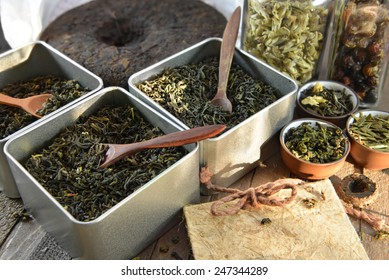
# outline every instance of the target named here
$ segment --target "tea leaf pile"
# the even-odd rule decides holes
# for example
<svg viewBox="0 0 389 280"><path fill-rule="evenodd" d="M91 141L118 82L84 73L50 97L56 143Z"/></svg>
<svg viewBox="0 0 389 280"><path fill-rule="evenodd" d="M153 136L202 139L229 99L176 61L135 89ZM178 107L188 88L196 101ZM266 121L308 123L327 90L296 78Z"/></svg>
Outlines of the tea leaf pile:
<svg viewBox="0 0 389 280"><path fill-rule="evenodd" d="M374 116L371 114L366 114L368 115L353 116L354 120L349 127L349 131L351 135L355 138L357 142L361 143L363 145L381 152L389 152L389 117L382 116L378 115Z"/></svg>
<svg viewBox="0 0 389 280"><path fill-rule="evenodd" d="M353 109L353 104L351 100L351 96L345 93L345 89L338 90L327 88L319 83L316 83L314 87L304 90L301 95L300 100L301 104L309 111L312 111L317 114L321 116L333 117L338 116L343 116L349 114Z"/></svg>
<svg viewBox="0 0 389 280"><path fill-rule="evenodd" d="M345 154L347 139L340 128L327 127L315 122L315 125L305 122L297 127L292 128L285 134L285 144L289 151L300 159L314 163L327 163L335 161L339 159Z"/></svg>
<svg viewBox="0 0 389 280"><path fill-rule="evenodd" d="M0 91L5 94L17 98L22 98L45 93L49 93L53 95L44 105L43 109L36 112L40 115L44 116L58 109L90 91L90 90L81 86L77 80L69 80L56 76L48 75L46 76L41 76L25 81L17 82L6 85ZM5 138L26 126L37 120L37 118L18 108L5 105L0 105L0 139Z"/></svg>
<svg viewBox="0 0 389 280"><path fill-rule="evenodd" d="M81 221L90 221L95 219L156 176L183 157L187 153L184 148L180 147L146 150L130 156L119 161L109 168L103 169L98 168L105 156L106 146L100 143L115 143L122 144L146 140L163 134L160 130L144 120L137 110L130 106L120 107L105 106L89 117L82 117L73 125L66 128L41 151L32 155L24 165L28 172L69 212L77 219Z"/></svg>
<svg viewBox="0 0 389 280"><path fill-rule="evenodd" d="M269 105L276 101L279 93L276 89L259 80L254 79L237 64L233 62L228 80L227 95L232 103L233 109L232 113L225 112L220 108L211 104L210 101L217 92L218 81L219 57L209 57L200 62L167 69L155 77L136 85L139 89L173 115L189 127L192 128L199 126L217 124L226 124L228 129L240 123Z"/></svg>

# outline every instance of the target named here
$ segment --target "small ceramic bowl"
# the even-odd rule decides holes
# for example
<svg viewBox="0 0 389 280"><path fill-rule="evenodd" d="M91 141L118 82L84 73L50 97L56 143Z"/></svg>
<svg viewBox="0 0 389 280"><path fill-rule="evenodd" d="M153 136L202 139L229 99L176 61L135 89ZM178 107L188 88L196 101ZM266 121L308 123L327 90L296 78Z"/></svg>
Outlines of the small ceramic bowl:
<svg viewBox="0 0 389 280"><path fill-rule="evenodd" d="M357 140L358 136L350 130L350 126L357 120L354 118L358 118L362 116L366 116L370 115L373 117L381 116L385 118L389 118L389 112L376 110L362 110L357 112L353 115L348 118L346 125L346 131L349 136L351 144L351 149L350 154L357 164L362 167L367 169L376 170L381 170L389 168L389 152L380 151L369 147L363 144ZM389 131L385 132L389 134Z"/></svg>
<svg viewBox="0 0 389 280"><path fill-rule="evenodd" d="M342 129L332 123L318 119L312 118L304 118L300 119L297 119L284 126L280 133L281 155L283 161L287 168L294 174L303 179L314 180L319 180L327 178L335 174L343 165L350 151L350 143L346 135L342 131ZM345 144L343 154L339 159L330 162L322 163L314 163L300 158L296 155L292 153L286 145L286 140L288 132L293 128L297 128L305 123L308 123L312 127L316 127L320 125L326 128L330 127L331 128L339 129L340 137L344 137ZM313 138L313 140L317 140L319 138Z"/></svg>
<svg viewBox="0 0 389 280"><path fill-rule="evenodd" d="M296 99L297 103L297 113L298 117L316 118L328 121L342 128L345 128L346 122L349 116L355 112L356 112L359 106L359 99L356 93L350 88L340 83L332 81L322 81L312 81L305 84L299 88ZM324 99L319 100L312 96L311 94L307 95L308 91L312 90L316 85L316 87L320 86L329 91L335 91L339 93L345 92L343 93L349 97L351 107L350 105L348 112L341 115L331 116L325 113L321 114L313 110L311 106L323 106L325 103L319 103L324 101ZM311 100L308 101L310 105L304 104L302 102L308 95ZM317 105L311 105L317 103Z"/></svg>

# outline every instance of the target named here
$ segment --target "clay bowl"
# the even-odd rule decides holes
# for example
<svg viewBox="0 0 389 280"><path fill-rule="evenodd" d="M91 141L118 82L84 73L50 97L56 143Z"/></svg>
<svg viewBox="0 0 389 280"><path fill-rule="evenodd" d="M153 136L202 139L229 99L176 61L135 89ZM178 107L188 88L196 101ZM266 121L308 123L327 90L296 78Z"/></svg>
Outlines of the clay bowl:
<svg viewBox="0 0 389 280"><path fill-rule="evenodd" d="M352 116L349 117L346 124L346 130L351 142L351 149L350 154L357 164L362 167L367 169L374 170L381 170L389 168L389 152L385 152L376 150L368 147L364 145L357 140L357 135L353 134L350 130L350 126L355 120L355 118L362 116L366 116L370 114L374 117L377 116L389 117L389 112L376 110L362 110L357 112Z"/></svg>
<svg viewBox="0 0 389 280"><path fill-rule="evenodd" d="M342 132L340 128L332 123L323 120L312 118L303 118L301 119L297 119L284 126L280 133L280 141L281 147L280 151L283 162L288 169L294 174L303 179L314 180L319 180L327 178L333 175L343 166L346 159L350 151L350 143L346 135ZM310 126L315 127L319 124L324 127L330 127L339 129L344 137L345 145L345 150L342 157L336 160L331 162L321 163L314 163L300 158L293 154L288 148L285 143L287 134L292 128L296 128L304 123L308 123Z"/></svg>
<svg viewBox="0 0 389 280"><path fill-rule="evenodd" d="M358 96L352 89L340 83L332 81L323 81L319 80L317 81L312 81L305 84L299 88L296 99L297 105L297 116L301 118L316 118L324 120L332 123L342 128L345 128L346 122L349 116L358 110L359 104L360 104ZM307 95L308 92L318 83L324 88L330 91L344 92L345 95L349 96L352 106L347 113L340 115L335 116L323 115L318 113L311 109L308 105L303 105L302 101Z"/></svg>

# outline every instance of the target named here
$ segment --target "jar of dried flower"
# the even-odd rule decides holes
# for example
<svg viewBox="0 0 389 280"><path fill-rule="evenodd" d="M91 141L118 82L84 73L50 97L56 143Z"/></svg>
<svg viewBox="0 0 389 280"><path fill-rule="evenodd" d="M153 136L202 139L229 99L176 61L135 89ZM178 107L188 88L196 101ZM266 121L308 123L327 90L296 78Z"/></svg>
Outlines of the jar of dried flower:
<svg viewBox="0 0 389 280"><path fill-rule="evenodd" d="M338 81L352 88L359 95L361 107L369 107L378 105L379 99L383 92L384 80L386 75L389 53L389 1L385 0L353 0L345 2L341 14L339 29L336 35L336 44L335 51L333 55L333 65L330 79Z"/></svg>

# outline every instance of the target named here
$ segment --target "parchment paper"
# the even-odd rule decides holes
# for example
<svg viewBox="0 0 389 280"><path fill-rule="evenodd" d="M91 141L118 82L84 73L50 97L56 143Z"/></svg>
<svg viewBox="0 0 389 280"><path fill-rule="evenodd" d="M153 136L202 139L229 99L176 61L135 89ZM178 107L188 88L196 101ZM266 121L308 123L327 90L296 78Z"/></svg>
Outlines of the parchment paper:
<svg viewBox="0 0 389 280"><path fill-rule="evenodd" d="M194 257L199 260L254 259L262 259L271 260L275 259L322 260L335 260L344 259L348 260L361 259L369 259L357 234L332 186L329 179L299 186L297 197L288 205L283 207L271 206L264 206L259 209L251 210L241 210L238 214L230 216L213 216L210 212L211 203L184 206L184 214ZM313 208L308 208L303 199L313 199L317 202ZM262 218L270 218L272 223L265 225L261 224ZM289 190L284 190L279 195L289 196Z"/></svg>

